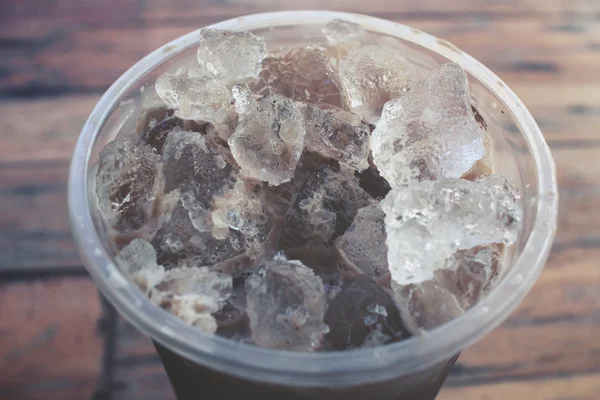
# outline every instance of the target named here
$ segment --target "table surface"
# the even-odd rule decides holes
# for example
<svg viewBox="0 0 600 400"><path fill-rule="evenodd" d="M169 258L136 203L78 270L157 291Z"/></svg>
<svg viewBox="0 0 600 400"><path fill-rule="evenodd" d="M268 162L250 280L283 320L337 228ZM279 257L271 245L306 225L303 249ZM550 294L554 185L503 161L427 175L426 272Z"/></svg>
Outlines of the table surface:
<svg viewBox="0 0 600 400"><path fill-rule="evenodd" d="M98 98L117 77L144 55L170 40L206 24L241 15L270 10L322 7L326 2L313 0L131 0L78 1L6 0L0 6L0 399L60 400L174 399L172 392L150 341L118 317L114 310L103 302L82 266L69 232L66 202L66 183L69 161L78 132ZM497 73L524 101L543 130L557 164L561 206L555 245L540 279L520 307L501 326L462 354L440 395L440 400L569 399L600 399L600 210L600 4L593 0L518 0L394 1L385 0L355 1L329 0L327 8L364 13L408 24L454 43Z"/></svg>

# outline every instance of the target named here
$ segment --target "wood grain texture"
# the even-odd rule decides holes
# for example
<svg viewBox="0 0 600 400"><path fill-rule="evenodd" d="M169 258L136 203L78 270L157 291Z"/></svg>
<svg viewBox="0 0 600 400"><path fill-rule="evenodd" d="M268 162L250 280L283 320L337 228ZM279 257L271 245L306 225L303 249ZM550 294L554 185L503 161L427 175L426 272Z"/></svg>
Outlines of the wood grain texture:
<svg viewBox="0 0 600 400"><path fill-rule="evenodd" d="M571 377L551 377L526 381L503 382L480 385L453 387L444 386L437 400L463 400L467 399L496 400L519 399L569 400L573 399L582 400L596 400L600 391L600 374L595 373Z"/></svg>
<svg viewBox="0 0 600 400"><path fill-rule="evenodd" d="M175 398L167 377L164 372L162 365L151 340L123 319L119 318L117 325L117 332L115 346L115 356L113 382L115 389L113 399L118 400L140 399L149 400L169 400Z"/></svg>
<svg viewBox="0 0 600 400"><path fill-rule="evenodd" d="M163 3L148 2L142 11L123 7L122 18L113 19L108 11L104 11L106 23L86 25L84 19L65 25L60 6L46 18L50 21L56 18L55 25L44 28L49 22L28 22L22 25L35 27L33 33L27 31L26 39L16 39L22 26L4 33L10 40L5 43L0 42L0 96L22 96L34 93L53 93L102 91L135 62L154 49L183 34L215 21L255 11L290 8L284 5L272 8L266 3L263 8L254 8L245 3L238 9L235 4L228 6L184 1L167 9ZM508 5L509 14L495 12L491 2L474 2L470 9L484 9L483 3L487 3L488 12L471 14L449 13L454 17L447 17L443 2L428 11L417 11L424 6L415 1L411 12L411 4L391 9L387 1L368 5L370 13L410 25L447 40L469 53L496 72L510 84L517 78L526 78L531 81L598 81L595 73L600 67L597 45L600 39L596 25L585 18L585 14L573 14L524 11L532 7ZM582 29L568 29L574 25ZM469 5L465 0L462 10ZM30 17L37 21L37 14ZM85 9L74 12L86 13ZM113 10L120 7L115 3ZM456 23L457 16L462 23ZM89 18L97 19L98 15Z"/></svg>
<svg viewBox="0 0 600 400"><path fill-rule="evenodd" d="M97 322L101 312L94 284L88 278L72 279L58 279L43 281L2 283L0 289L0 398L15 400L29 399L34 400L78 400L91 398L96 386L101 367L101 338L98 331Z"/></svg>
<svg viewBox="0 0 600 400"><path fill-rule="evenodd" d="M174 398L150 340L120 318L109 306L100 307L93 283L85 277L68 227L66 201L67 167L79 132L99 96L117 77L147 53L184 33L223 19L270 10L329 8L364 13L404 23L452 42L493 70L514 90L531 111L551 147L557 165L560 200L558 232L552 254L536 285L520 306L500 327L463 353L441 393L440 400L517 399L540 400L596 400L600 391L600 270L596 264L600 256L600 88L600 2L592 0L511 0L401 1L374 0L369 2L334 0L330 2L278 0L131 0L123 1L27 0L0 3L0 210L0 238L0 399L26 400L30 399L161 400Z"/></svg>

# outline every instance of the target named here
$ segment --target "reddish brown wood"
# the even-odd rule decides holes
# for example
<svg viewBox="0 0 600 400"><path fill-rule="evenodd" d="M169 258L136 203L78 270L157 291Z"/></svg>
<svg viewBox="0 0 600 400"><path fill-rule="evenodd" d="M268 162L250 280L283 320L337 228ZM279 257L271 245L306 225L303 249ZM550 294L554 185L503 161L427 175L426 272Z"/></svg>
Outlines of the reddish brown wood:
<svg viewBox="0 0 600 400"><path fill-rule="evenodd" d="M89 398L93 392L101 370L102 342L97 325L100 310L97 293L92 282L88 278L70 279L59 279L44 281L3 283L0 293L0 319L1 323L0 350L0 398L17 400L24 399L50 399L77 400Z"/></svg>
<svg viewBox="0 0 600 400"><path fill-rule="evenodd" d="M500 382L484 385L462 386L455 387L449 386L443 387L438 400L453 400L476 399L495 400L518 399L538 399L542 400L559 399L596 400L600 389L600 373L590 373L577 376L562 376L554 377L550 375L544 378L522 381Z"/></svg>
<svg viewBox="0 0 600 400"><path fill-rule="evenodd" d="M127 69L146 54L180 35L225 18L244 14L244 10L228 9L231 14L217 15L208 8L174 8L171 12L163 7L159 13L153 12L151 3L147 10L153 20L142 24L130 19L128 24L108 24L97 26L75 26L57 33L45 33L37 39L28 39L35 44L17 46L20 51L11 51L0 59L0 67L5 72L0 78L0 94L13 95L41 92L55 93L79 91L102 91ZM455 17L439 17L433 11L413 14L396 11L382 16L423 30L451 42L475 57L510 83L518 79L540 82L555 82L560 79L574 82L598 82L596 72L600 67L600 60L596 46L598 24L565 14L525 13L498 14L488 13L475 17L463 16L459 25ZM194 18L194 10L205 17ZM577 26L580 30L569 30L569 26ZM49 40L46 35L54 35Z"/></svg>

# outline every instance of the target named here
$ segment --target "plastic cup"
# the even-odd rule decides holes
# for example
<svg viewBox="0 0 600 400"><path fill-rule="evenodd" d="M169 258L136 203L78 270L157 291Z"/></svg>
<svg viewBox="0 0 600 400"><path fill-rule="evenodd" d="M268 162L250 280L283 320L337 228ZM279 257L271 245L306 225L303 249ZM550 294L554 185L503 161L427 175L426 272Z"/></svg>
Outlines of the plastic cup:
<svg viewBox="0 0 600 400"><path fill-rule="evenodd" d="M378 348L319 353L298 353L260 348L201 333L174 316L153 305L117 268L94 201L94 167L99 151L121 131L133 128L142 100L142 89L150 88L161 73L177 64L193 58L199 34L192 32L169 43L145 57L120 77L101 98L83 128L74 153L69 180L69 206L72 228L85 265L101 291L126 319L153 339L179 399L205 398L226 399L239 395L251 398L304 399L434 399L460 352L500 324L522 300L536 280L547 258L555 231L557 211L557 192L554 164L549 150L535 121L517 96L494 74L480 63L451 44L407 26L367 16L335 12L311 11L295 11L252 15L229 20L210 26L214 28L251 31L266 37L269 46L312 44L325 41L320 28L335 17L359 23L374 41L402 47L421 75L438 65L451 59L463 66L469 74L473 104L485 120L493 143L492 153L497 173L504 175L520 189L524 210L524 226L517 243L509 249L500 282L489 294L461 316L421 336Z"/></svg>

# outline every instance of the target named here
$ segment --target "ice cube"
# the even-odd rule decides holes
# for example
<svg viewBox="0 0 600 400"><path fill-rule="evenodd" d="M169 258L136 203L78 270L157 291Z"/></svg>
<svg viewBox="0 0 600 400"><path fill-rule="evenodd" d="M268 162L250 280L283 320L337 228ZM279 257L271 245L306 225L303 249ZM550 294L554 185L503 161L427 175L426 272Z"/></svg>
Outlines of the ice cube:
<svg viewBox="0 0 600 400"><path fill-rule="evenodd" d="M258 270L246 282L248 315L253 340L257 345L270 348L301 351L313 351L318 349L322 343L323 335L327 333L329 329L323 322L326 307L325 292L321 279L299 261L287 260L283 255L276 255L273 259L261 263Z"/></svg>
<svg viewBox="0 0 600 400"><path fill-rule="evenodd" d="M248 115L256 109L257 105L256 101L252 93L246 84L241 83L236 85L232 89L232 96L235 102L235 110L238 115L243 116Z"/></svg>
<svg viewBox="0 0 600 400"><path fill-rule="evenodd" d="M167 106L175 110L175 115L183 119L204 121L218 125L227 124L228 110L231 103L231 94L227 86L207 73L192 68L175 74L166 73L159 77L155 84L156 92Z"/></svg>
<svg viewBox="0 0 600 400"><path fill-rule="evenodd" d="M324 157L318 153L309 151L305 148L298 162L294 177L291 182L297 191L301 189L305 185L309 178L325 168L328 168L334 171L340 171L340 166L339 162L333 159Z"/></svg>
<svg viewBox="0 0 600 400"><path fill-rule="evenodd" d="M325 338L334 350L342 350L353 347L367 346L371 347L401 340L410 336L403 324L399 311L390 295L372 279L365 275L359 275L344 282L340 292L330 303L325 314L325 323L330 327L330 331Z"/></svg>
<svg viewBox="0 0 600 400"><path fill-rule="evenodd" d="M358 268L365 274L375 279L377 279L389 273L387 256L386 235L384 220L384 213L379 204L375 204L359 209L351 225L341 237L337 241L336 245L338 249L347 261Z"/></svg>
<svg viewBox="0 0 600 400"><path fill-rule="evenodd" d="M278 185L290 180L293 176L298 161L302 152L306 130L303 117L301 112L294 102L281 96L274 95L264 97L258 101L256 109L247 115L243 115L234 133L228 141L233 156L241 168L241 173L246 177L267 182L272 185Z"/></svg>
<svg viewBox="0 0 600 400"><path fill-rule="evenodd" d="M267 214L260 195L261 187L246 181L240 179L235 184L233 188L220 197L215 198L214 205L211 216L213 224L212 232L214 237L223 237L229 234L230 230L238 231L243 235L244 241L244 247L252 253L256 253L261 249L260 245L265 239L272 226L272 224Z"/></svg>
<svg viewBox="0 0 600 400"><path fill-rule="evenodd" d="M150 243L142 239L134 239L118 253L117 260L120 267L127 275L131 276L144 268L151 268L157 266L156 257L156 252Z"/></svg>
<svg viewBox="0 0 600 400"><path fill-rule="evenodd" d="M216 319L210 314L215 313L221 309L232 292L232 281L231 276L211 271L207 268L177 268L165 272L160 282L156 284L149 292L149 297L154 303L176 315L183 320L207 333L215 333L217 329Z"/></svg>
<svg viewBox="0 0 600 400"><path fill-rule="evenodd" d="M182 194L189 191L201 207L207 211L211 208L213 197L222 195L226 191L233 187L235 180L232 173L232 168L224 162L223 158L207 146L206 138L198 132L178 131L169 135L165 144L163 151L165 186L165 191L170 192L176 189L180 189Z"/></svg>
<svg viewBox="0 0 600 400"><path fill-rule="evenodd" d="M96 176L96 189L99 205L110 226L123 233L137 230L143 227L151 217L157 194L161 187L162 179L159 168L160 156L149 147L138 146L131 142L118 139L107 144L100 154L98 168Z"/></svg>
<svg viewBox="0 0 600 400"><path fill-rule="evenodd" d="M151 289L157 284L161 281L165 273L164 267L156 264L152 266L146 266L134 273L133 273L131 277L133 281L140 289L143 292L147 295L149 295Z"/></svg>
<svg viewBox="0 0 600 400"><path fill-rule="evenodd" d="M325 103L340 107L342 106L340 91L334 79L330 59L325 48L314 46L307 46L288 50L281 56L273 56L266 58L263 62L262 70L258 79L250 84L253 91L261 95L276 94L281 95L297 101L312 103Z"/></svg>
<svg viewBox="0 0 600 400"><path fill-rule="evenodd" d="M433 278L435 270L444 267L445 260L454 254L456 250L467 249L483 244L498 243L508 244L516 240L521 225L522 211L516 200L516 189L504 178L494 175L490 175L474 181L459 179L450 179L413 183L391 191L382 202L382 208L385 213L385 228L387 233L388 261L392 279L400 284L417 283Z"/></svg>
<svg viewBox="0 0 600 400"><path fill-rule="evenodd" d="M308 104L303 109L306 122L306 130L305 145L307 150L318 153L326 157L335 159L341 163L360 171L365 170L368 166L367 158L369 154L369 136L370 130L368 125L362 123L359 117L354 114L338 109L325 110Z"/></svg>
<svg viewBox="0 0 600 400"><path fill-rule="evenodd" d="M140 142L144 145L148 145L155 149L158 153L162 153L162 150L167 137L173 131L183 130L184 121L174 115L174 110L162 107L157 107L150 109L146 109L138 119L136 130L140 133Z"/></svg>
<svg viewBox="0 0 600 400"><path fill-rule="evenodd" d="M424 329L427 330L435 328L461 315L463 310L455 296L449 291L433 280L428 280L417 284L412 284L402 287L392 283L396 296L396 301L402 312L401 312L405 325L411 332L415 334Z"/></svg>
<svg viewBox="0 0 600 400"><path fill-rule="evenodd" d="M339 60L338 67L339 78L343 94L351 108L367 122L374 125L378 121L383 106L387 102L405 94L414 78L414 68L400 51L391 47L371 45L349 48L346 55Z"/></svg>
<svg viewBox="0 0 600 400"><path fill-rule="evenodd" d="M173 212L170 219L158 230L152 242L157 250L160 264L171 267L185 263L190 265L211 266L225 262L243 254L250 248L256 248L264 239L270 227L269 220L265 215L257 195L242 180L237 180L230 166L224 161L223 157L210 149L206 139L201 133L180 131L172 133L168 138L164 148L164 165L165 187L167 191L180 190L180 204Z"/></svg>
<svg viewBox="0 0 600 400"><path fill-rule="evenodd" d="M117 263L121 270L127 274L132 280L144 293L148 294L150 289L155 285L161 281L164 275L165 271L162 266L157 265L157 260L156 252L151 244L145 240L141 239L134 239L117 254Z"/></svg>
<svg viewBox="0 0 600 400"><path fill-rule="evenodd" d="M358 38L364 34L364 30L360 26L360 25L352 22L339 19L334 19L326 24L322 30L330 44L335 45Z"/></svg>
<svg viewBox="0 0 600 400"><path fill-rule="evenodd" d="M230 150L227 140L231 134L209 123L205 129L206 144L209 149L221 157L217 157L218 162L217 166L222 168L231 167L237 172L239 168ZM235 128L230 130L232 133Z"/></svg>
<svg viewBox="0 0 600 400"><path fill-rule="evenodd" d="M300 189L283 225L279 246L289 257L300 260L306 265L320 272L335 268L334 262L335 252L334 240L345 232L350 225L359 208L369 205L372 199L358 185L358 180L352 171L344 170L335 171L328 167L323 167L308 178L306 182Z"/></svg>
<svg viewBox="0 0 600 400"><path fill-rule="evenodd" d="M261 70L261 63L267 54L266 46L263 38L255 35L249 32L236 32L225 30L204 28L200 32L200 38L197 56L198 61L205 69L213 74L223 82L236 82L248 78L257 77Z"/></svg>
<svg viewBox="0 0 600 400"><path fill-rule="evenodd" d="M443 287L455 295L463 309L466 310L472 306L487 293L499 272L501 260L500 250L498 245L485 245L475 247L471 249L458 251L446 261L442 269L435 271L435 280Z"/></svg>
<svg viewBox="0 0 600 400"><path fill-rule="evenodd" d="M187 210L181 202L171 214L169 218L156 233L151 242L157 252L158 262L168 268L187 266L209 267L217 265L234 258L244 253L244 238L240 232L232 230L218 238L214 237L212 231L213 227L210 210L202 209L195 200ZM186 197L185 192L181 199Z"/></svg>
<svg viewBox="0 0 600 400"><path fill-rule="evenodd" d="M459 178L473 167L476 162L487 155L488 139L483 129L477 122L471 109L466 72L457 63L447 63L437 68L424 80L418 83L409 94L386 103L382 115L371 137L371 145L374 161L382 176L386 178L393 188L412 182L448 178Z"/></svg>

